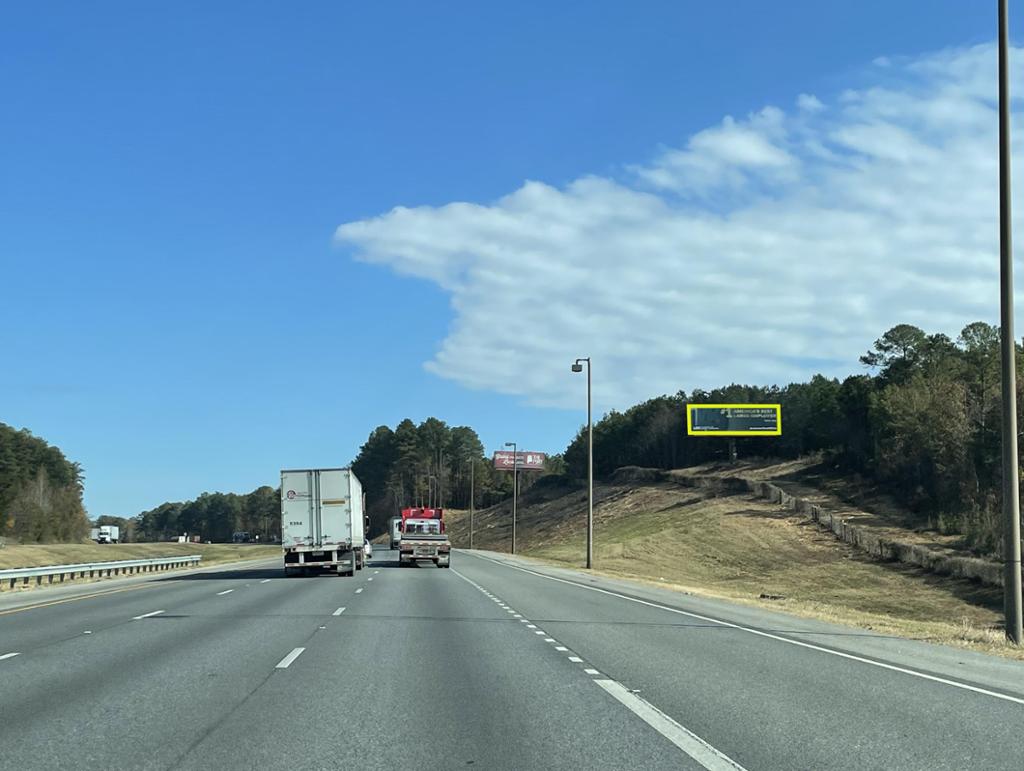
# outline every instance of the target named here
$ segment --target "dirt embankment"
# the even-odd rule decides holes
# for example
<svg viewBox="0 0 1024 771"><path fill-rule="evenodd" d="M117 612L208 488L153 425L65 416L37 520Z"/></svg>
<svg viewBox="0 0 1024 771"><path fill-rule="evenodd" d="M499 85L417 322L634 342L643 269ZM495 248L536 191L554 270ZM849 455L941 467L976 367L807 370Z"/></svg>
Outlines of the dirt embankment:
<svg viewBox="0 0 1024 771"><path fill-rule="evenodd" d="M845 542L821 523L834 508L833 520L857 520L857 527L878 527L876 537L923 548L936 544L957 555L956 539L901 527L901 512L862 511L826 489L809 484L810 463L762 464L722 467L698 467L670 472L633 468L620 469L608 480L595 484L595 567L608 574L637 578L686 591L753 603L888 633L969 645L1005 654L1009 651L1001 640L1001 589L975 580L937 574L918 566L874 557L852 541ZM585 560L586 488L559 477L547 477L520 497L517 515L517 552L566 565L582 566ZM511 543L511 501L475 513L472 540L477 548L509 551ZM449 531L456 546L469 547L469 512L450 512ZM792 504L799 494L816 496L803 507ZM765 497L761 482L786 494Z"/></svg>

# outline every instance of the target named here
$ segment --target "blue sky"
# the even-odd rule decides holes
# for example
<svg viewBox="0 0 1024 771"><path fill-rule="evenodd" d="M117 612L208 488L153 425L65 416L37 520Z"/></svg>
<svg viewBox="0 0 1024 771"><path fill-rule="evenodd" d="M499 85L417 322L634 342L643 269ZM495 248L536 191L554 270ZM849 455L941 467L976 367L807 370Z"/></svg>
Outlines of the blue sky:
<svg viewBox="0 0 1024 771"><path fill-rule="evenodd" d="M583 379L570 376L566 352L587 342L540 322L492 345L480 321L490 299L413 264L388 239L406 233L387 213L408 206L433 223L452 201L492 206L532 180L562 192L581 179L621 180L649 168L676 168L666 154L732 115L740 124L769 104L791 106L801 93L826 101L887 79L870 68L881 57L909 58L987 43L994 38L994 8L959 2L751 2L513 3L73 3L8 7L0 28L0 268L4 289L0 312L0 421L42 435L84 466L89 513L125 515L209 490L244 491L275 481L279 467L347 463L375 425L431 416L478 429L489 451L512 439L531 449L561 451L582 420ZM631 369L629 357L615 359L614 378L599 403L619 407L666 390L707 385L672 371L670 389ZM738 375L757 383L830 359L805 347ZM668 205L717 213L722 202L676 192ZM505 386L545 368L558 372L522 388ZM359 237L334 236L339 225L370 223ZM883 328L854 326L865 347ZM530 339L531 356L519 357L516 337ZM624 322L612 335L628 338L633 328ZM758 180L761 192L787 181ZM479 332L479 349L463 344Z"/></svg>

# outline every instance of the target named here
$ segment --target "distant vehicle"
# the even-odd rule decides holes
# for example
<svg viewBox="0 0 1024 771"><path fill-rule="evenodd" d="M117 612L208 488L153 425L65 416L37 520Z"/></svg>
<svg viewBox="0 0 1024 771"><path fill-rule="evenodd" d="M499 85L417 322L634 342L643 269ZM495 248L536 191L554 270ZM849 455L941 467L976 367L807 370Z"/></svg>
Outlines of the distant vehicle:
<svg viewBox="0 0 1024 771"><path fill-rule="evenodd" d="M364 560L368 561L372 556L373 552L372 548L372 544L366 539L364 539Z"/></svg>
<svg viewBox="0 0 1024 771"><path fill-rule="evenodd" d="M109 525L104 525L93 530L97 531L95 539L99 544L111 543L115 544L119 542L120 538L119 530L119 526Z"/></svg>
<svg viewBox="0 0 1024 771"><path fill-rule="evenodd" d="M399 552L399 563L400 567L414 564L419 561L431 561L440 568L450 568L450 541L445 532L442 508L411 508L402 510L402 528Z"/></svg>
<svg viewBox="0 0 1024 771"><path fill-rule="evenodd" d="M368 519L364 516L362 486L355 474L349 468L282 470L281 475L281 536L285 574L290 576L311 570L321 571L326 568L336 571L338 575L352 576L363 567L365 560L363 548Z"/></svg>
<svg viewBox="0 0 1024 771"><path fill-rule="evenodd" d="M98 541L99 539L100 528L96 527L90 529L90 533L89 536L90 540L94 541Z"/></svg>
<svg viewBox="0 0 1024 771"><path fill-rule="evenodd" d="M389 518L388 528L390 541L389 548L393 550L398 550L401 539L401 533L402 517L400 516Z"/></svg>
<svg viewBox="0 0 1024 771"><path fill-rule="evenodd" d="M249 533L246 531L241 531L233 533L232 540L233 543L248 543L252 540Z"/></svg>

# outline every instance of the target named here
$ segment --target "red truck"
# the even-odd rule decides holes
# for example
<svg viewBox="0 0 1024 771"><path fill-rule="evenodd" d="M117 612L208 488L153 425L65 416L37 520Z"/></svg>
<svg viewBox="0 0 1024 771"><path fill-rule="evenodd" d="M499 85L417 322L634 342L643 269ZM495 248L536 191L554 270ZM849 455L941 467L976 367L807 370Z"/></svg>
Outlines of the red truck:
<svg viewBox="0 0 1024 771"><path fill-rule="evenodd" d="M407 508L402 510L401 538L399 545L399 566L412 565L419 561L431 561L440 568L450 568L450 541L445 532L442 508Z"/></svg>

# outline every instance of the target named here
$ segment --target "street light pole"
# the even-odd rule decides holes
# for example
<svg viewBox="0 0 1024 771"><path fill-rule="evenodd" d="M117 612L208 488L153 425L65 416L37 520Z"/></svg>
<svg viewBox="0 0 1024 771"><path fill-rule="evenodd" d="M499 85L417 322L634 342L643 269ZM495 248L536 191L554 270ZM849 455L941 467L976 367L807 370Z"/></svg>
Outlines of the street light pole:
<svg viewBox="0 0 1024 771"><path fill-rule="evenodd" d="M512 520L512 538L511 553L516 554L516 527L517 507L518 485L518 462L517 443L513 442L506 442L504 446L513 448L513 497Z"/></svg>
<svg viewBox="0 0 1024 771"><path fill-rule="evenodd" d="M1008 63L1008 0L999 0L998 13L999 145L1001 338L1002 412L1002 465L1004 532L1004 590L1005 634L1010 641L1019 645L1024 637L1022 626L1022 591L1016 399L1015 344L1013 326L1013 282L1010 177L1010 105Z"/></svg>
<svg viewBox="0 0 1024 771"><path fill-rule="evenodd" d="M471 551L474 547L474 525L475 503L475 458L471 457L470 461L471 475L470 506L470 547Z"/></svg>
<svg viewBox="0 0 1024 771"><path fill-rule="evenodd" d="M587 358L578 358L572 366L572 372L580 372L582 368L581 362L585 361L587 365L587 413L588 455L588 505L586 551L586 568L591 570L593 563L593 448L592 415L591 360L588 356Z"/></svg>

